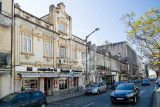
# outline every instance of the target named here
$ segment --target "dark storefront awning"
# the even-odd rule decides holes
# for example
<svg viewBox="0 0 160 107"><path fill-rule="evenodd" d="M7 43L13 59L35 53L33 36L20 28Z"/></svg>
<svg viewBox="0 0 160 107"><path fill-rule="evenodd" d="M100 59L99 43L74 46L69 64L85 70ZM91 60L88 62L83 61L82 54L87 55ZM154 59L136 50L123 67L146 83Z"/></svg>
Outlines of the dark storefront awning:
<svg viewBox="0 0 160 107"><path fill-rule="evenodd" d="M116 74L106 74L106 76L116 76Z"/></svg>
<svg viewBox="0 0 160 107"><path fill-rule="evenodd" d="M52 73L18 73L22 76L20 77L58 77L58 74Z"/></svg>
<svg viewBox="0 0 160 107"><path fill-rule="evenodd" d="M73 77L69 74L59 74L59 77ZM74 77L82 77L84 75L78 74L74 74L73 78Z"/></svg>
<svg viewBox="0 0 160 107"><path fill-rule="evenodd" d="M0 69L0 73L10 73L11 70L9 69Z"/></svg>

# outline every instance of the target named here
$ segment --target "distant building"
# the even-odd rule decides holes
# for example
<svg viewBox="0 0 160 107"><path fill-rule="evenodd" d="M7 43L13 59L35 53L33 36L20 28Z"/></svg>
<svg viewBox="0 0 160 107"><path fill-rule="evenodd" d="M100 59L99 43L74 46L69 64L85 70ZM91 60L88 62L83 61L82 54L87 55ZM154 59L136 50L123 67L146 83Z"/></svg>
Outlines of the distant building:
<svg viewBox="0 0 160 107"><path fill-rule="evenodd" d="M126 71L126 66L125 62L121 61L120 62L120 58L119 56L115 56L111 55L111 53L105 49L99 49L99 46L98 48L95 44L91 46L89 50L90 56L90 81L94 82L98 82L103 81L109 83L107 84L112 84L114 80L117 82L121 80L119 79L123 80L120 75L121 73L121 71ZM123 76L122 77L123 79Z"/></svg>
<svg viewBox="0 0 160 107"><path fill-rule="evenodd" d="M126 72L126 74L128 78L128 79L132 79L137 77L136 72L137 74L137 55L135 51L133 49L129 44L128 42L124 41L125 42L111 43L113 44L99 46L100 49L107 49L110 53L111 51L111 54L115 56L116 55L120 56L122 61L126 61L127 67L128 68Z"/></svg>

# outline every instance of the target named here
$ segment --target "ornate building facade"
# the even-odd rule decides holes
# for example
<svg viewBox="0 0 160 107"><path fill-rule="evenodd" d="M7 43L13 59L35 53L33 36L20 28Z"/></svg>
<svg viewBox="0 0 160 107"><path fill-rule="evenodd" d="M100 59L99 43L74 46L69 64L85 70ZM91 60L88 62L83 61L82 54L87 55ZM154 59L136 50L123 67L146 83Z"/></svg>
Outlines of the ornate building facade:
<svg viewBox="0 0 160 107"><path fill-rule="evenodd" d="M15 16L14 51L14 64L15 68L14 79L14 91L36 90L40 90L47 95L54 95L54 96L79 90L80 91L84 89L84 79L85 63L84 59L85 49L85 41L78 37L72 34L72 18L67 14L65 10L65 6L63 3L59 3L57 6L51 5L49 8L49 14L39 18L21 9L19 5L15 3Z"/></svg>

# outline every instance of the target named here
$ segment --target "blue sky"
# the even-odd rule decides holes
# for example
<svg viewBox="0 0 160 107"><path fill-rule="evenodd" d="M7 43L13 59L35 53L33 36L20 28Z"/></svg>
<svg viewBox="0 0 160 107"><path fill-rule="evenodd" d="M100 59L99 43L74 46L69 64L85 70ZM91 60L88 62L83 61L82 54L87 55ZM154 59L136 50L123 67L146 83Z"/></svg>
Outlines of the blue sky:
<svg viewBox="0 0 160 107"><path fill-rule="evenodd" d="M92 43L97 43L95 44L100 45L106 40L107 40L113 43L117 42L126 41L127 41L127 36L126 36L124 23L120 20L121 18L124 14L132 12L132 11L136 13L137 17L138 17L142 16L145 12L149 10L149 8L160 8L160 0L15 0L15 3L19 3L22 9L38 17L41 17L49 13L49 6L52 4L56 5L61 2L65 3L66 8L66 12L72 17L72 33L77 36L83 39L89 34L96 28L100 28L100 30L96 32L91 36L89 37L89 41L92 41Z"/></svg>
<svg viewBox="0 0 160 107"><path fill-rule="evenodd" d="M65 2L64 3L66 7L66 11L72 18L72 30L73 34L84 39L85 39L85 35L86 36L96 28L100 28L100 30L96 32L91 36L90 35L89 40L98 45L100 45L105 41L103 40L108 40L113 43L127 40L127 36L126 36L124 23L120 20L123 15L132 11L136 13L137 17L139 17L144 13L150 9L148 8L160 8L160 0L15 0L16 3L19 3L22 9L38 17L42 17L43 16L49 12L49 6L52 4L56 5L61 2Z"/></svg>

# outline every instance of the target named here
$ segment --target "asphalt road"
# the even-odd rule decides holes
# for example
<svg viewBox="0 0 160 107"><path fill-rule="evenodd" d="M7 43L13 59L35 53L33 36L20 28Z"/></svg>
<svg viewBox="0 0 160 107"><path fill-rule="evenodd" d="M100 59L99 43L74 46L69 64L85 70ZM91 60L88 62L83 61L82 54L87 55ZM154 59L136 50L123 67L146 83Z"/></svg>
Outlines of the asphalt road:
<svg viewBox="0 0 160 107"><path fill-rule="evenodd" d="M110 95L113 90L109 89L108 89L106 93L102 93L99 95L85 95L78 97L62 101L61 101L48 105L48 107L152 107L153 91L158 87L155 85L155 81L151 81L151 85L149 86L141 86L141 84L139 83L136 85L139 87L140 91L140 98L137 102L137 104L133 104L125 103L127 104L122 103L112 104L110 100Z"/></svg>

